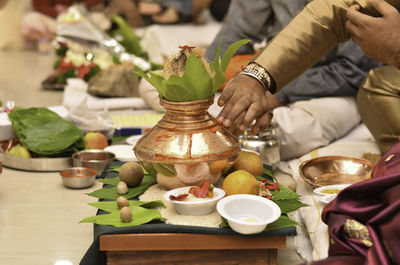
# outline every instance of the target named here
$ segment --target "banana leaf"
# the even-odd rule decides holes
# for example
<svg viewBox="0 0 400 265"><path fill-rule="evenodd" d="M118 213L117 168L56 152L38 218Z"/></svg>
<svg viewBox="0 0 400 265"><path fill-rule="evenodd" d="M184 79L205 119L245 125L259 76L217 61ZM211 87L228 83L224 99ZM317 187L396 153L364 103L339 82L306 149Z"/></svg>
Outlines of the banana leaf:
<svg viewBox="0 0 400 265"><path fill-rule="evenodd" d="M64 119L54 112L46 108L21 108L17 107L14 111L8 114L8 117L12 124L14 131L22 145L34 153L44 156L60 156L69 155L76 151L84 148L82 131L73 123Z"/></svg>

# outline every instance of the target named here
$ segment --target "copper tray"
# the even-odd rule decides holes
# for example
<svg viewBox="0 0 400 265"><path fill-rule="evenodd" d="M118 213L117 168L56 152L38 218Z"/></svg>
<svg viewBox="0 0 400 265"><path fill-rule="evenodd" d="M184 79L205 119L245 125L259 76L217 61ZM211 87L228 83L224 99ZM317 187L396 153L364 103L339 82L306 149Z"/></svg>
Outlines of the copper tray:
<svg viewBox="0 0 400 265"><path fill-rule="evenodd" d="M365 159L342 156L323 156L303 162L300 166L299 169L301 177L309 184L315 188L327 185L340 184L352 184L370 178L372 170L375 164L370 161Z"/></svg>

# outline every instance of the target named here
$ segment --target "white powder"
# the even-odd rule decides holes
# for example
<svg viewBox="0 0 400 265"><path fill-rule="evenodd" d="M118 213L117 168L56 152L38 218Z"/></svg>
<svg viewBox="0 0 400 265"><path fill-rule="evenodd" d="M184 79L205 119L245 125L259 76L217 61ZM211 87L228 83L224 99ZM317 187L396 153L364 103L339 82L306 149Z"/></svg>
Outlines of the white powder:
<svg viewBox="0 0 400 265"><path fill-rule="evenodd" d="M139 198L140 201L145 201L162 200L166 206L166 208L159 208L160 211L163 218L168 219L165 221L167 224L182 225L194 226L209 227L218 228L221 221L221 217L216 210L209 214L199 217L200 216L181 215L176 212L173 203L168 201L164 200L163 196L166 191L164 188L157 184L148 188Z"/></svg>

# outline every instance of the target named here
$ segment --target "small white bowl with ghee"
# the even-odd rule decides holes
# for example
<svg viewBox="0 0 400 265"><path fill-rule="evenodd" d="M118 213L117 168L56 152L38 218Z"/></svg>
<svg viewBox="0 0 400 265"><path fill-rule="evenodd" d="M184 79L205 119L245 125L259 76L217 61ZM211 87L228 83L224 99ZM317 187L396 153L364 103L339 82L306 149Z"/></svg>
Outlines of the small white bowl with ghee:
<svg viewBox="0 0 400 265"><path fill-rule="evenodd" d="M272 223L280 217L281 211L278 205L269 199L257 195L241 194L237 194L228 196L220 200L217 204L217 210L220 215L227 220L230 227L235 231L241 234L255 234L264 231L268 224Z"/></svg>

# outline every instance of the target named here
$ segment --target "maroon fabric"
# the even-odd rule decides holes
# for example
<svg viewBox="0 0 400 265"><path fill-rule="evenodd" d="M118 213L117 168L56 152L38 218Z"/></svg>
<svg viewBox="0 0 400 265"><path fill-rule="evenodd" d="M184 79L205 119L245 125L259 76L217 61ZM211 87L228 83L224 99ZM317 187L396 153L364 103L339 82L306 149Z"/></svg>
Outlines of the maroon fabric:
<svg viewBox="0 0 400 265"><path fill-rule="evenodd" d="M328 226L330 239L329 256L327 259L312 263L318 265L342 265L349 264L356 265L360 264L367 265L380 265L399 264L400 258L400 141L390 149L381 159L374 168L372 174L373 178L350 186L339 193L335 200L324 207L321 218ZM343 236L344 225L347 219L353 219L363 224L368 228L373 245L368 248L361 240L355 239L348 239Z"/></svg>

